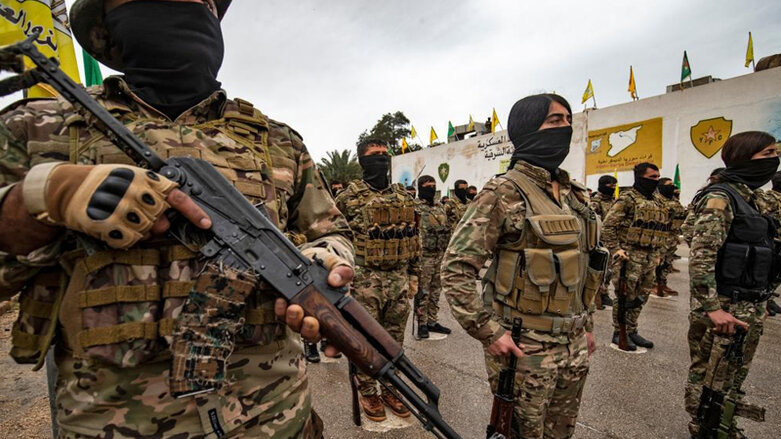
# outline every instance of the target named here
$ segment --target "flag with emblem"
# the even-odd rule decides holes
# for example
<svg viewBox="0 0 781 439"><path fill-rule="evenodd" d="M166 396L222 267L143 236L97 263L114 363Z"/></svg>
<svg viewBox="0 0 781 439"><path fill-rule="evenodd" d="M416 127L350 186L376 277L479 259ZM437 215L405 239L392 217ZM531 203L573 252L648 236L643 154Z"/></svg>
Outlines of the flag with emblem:
<svg viewBox="0 0 781 439"><path fill-rule="evenodd" d="M491 122L491 133L495 133L496 126L500 124L498 116L496 112L495 108L493 108Z"/></svg>
<svg viewBox="0 0 781 439"><path fill-rule="evenodd" d="M686 50L684 52L682 64L681 78L680 82L683 83L683 81L687 78L691 79L691 69Z"/></svg>
<svg viewBox="0 0 781 439"><path fill-rule="evenodd" d="M614 199L617 199L619 196L619 187L617 175L617 169L614 169L614 177L616 181L614 192Z"/></svg>
<svg viewBox="0 0 781 439"><path fill-rule="evenodd" d="M417 133L415 128L414 125L411 125L411 128L410 137L414 139L416 136L417 138Z"/></svg>
<svg viewBox="0 0 781 439"><path fill-rule="evenodd" d="M630 95L633 100L637 100L638 98L635 79L633 72L633 68L634 67L630 66L630 70L629 83L628 90L630 93Z"/></svg>
<svg viewBox="0 0 781 439"><path fill-rule="evenodd" d="M61 69L75 82L80 83L79 73L75 55L74 47L68 22L65 0L40 0L34 1L12 0L3 0L0 10L0 46L11 44L21 41L32 35L33 30L41 32L34 42L37 49L46 56L55 58L59 61ZM56 96L57 92L47 84L38 84L28 89L26 97L49 97ZM28 68L35 67L27 58L25 61Z"/></svg>
<svg viewBox="0 0 781 439"><path fill-rule="evenodd" d="M448 138L449 138L454 135L455 135L455 129L451 121L448 121L448 132L447 134Z"/></svg>
<svg viewBox="0 0 781 439"><path fill-rule="evenodd" d="M594 97L594 93L592 83L590 79L589 79L585 90L582 97L582 104L586 104L587 100Z"/></svg>
<svg viewBox="0 0 781 439"><path fill-rule="evenodd" d="M405 138L402 138L401 141L401 150L402 154L406 153L409 148Z"/></svg>
<svg viewBox="0 0 781 439"><path fill-rule="evenodd" d="M679 166L677 163L674 175L673 184L679 191L681 188L681 184Z"/></svg>
<svg viewBox="0 0 781 439"><path fill-rule="evenodd" d="M434 141L438 139L438 137L432 125L430 132L430 140L429 144L430 146L433 145Z"/></svg>
<svg viewBox="0 0 781 439"><path fill-rule="evenodd" d="M749 64L754 64L754 60L753 41L752 36L750 31L749 33L748 44L746 52L745 67L749 67Z"/></svg>
<svg viewBox="0 0 781 439"><path fill-rule="evenodd" d="M469 118L469 123L467 129L467 131L474 131L475 127L475 126L472 115L470 113Z"/></svg>
<svg viewBox="0 0 781 439"><path fill-rule="evenodd" d="M83 62L85 81L85 85L88 86L101 85L103 81L102 75L101 71L99 67L99 63L90 55L86 51L82 50L83 58Z"/></svg>

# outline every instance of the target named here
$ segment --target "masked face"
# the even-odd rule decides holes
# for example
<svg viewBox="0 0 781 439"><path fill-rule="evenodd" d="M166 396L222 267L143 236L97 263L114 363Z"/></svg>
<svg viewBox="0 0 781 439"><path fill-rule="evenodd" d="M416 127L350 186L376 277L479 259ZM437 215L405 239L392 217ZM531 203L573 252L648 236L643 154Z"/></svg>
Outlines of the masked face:
<svg viewBox="0 0 781 439"><path fill-rule="evenodd" d="M366 155L359 158L359 164L361 165L363 172L363 180L374 188L380 190L387 188L389 185L388 173L390 165L390 157L386 154L375 154L373 155Z"/></svg>
<svg viewBox="0 0 781 439"><path fill-rule="evenodd" d="M454 193L459 200L463 203L466 203L467 199L466 197L467 195L467 188L465 187L457 187L454 189Z"/></svg>
<svg viewBox="0 0 781 439"><path fill-rule="evenodd" d="M469 191L467 194L467 199L471 201L476 197L477 193L476 191Z"/></svg>
<svg viewBox="0 0 781 439"><path fill-rule="evenodd" d="M541 130L529 133L516 140L514 152L511 159L513 162L521 160L542 168L553 174L557 170L568 154L572 135L572 126L564 126L555 128Z"/></svg>
<svg viewBox="0 0 781 439"><path fill-rule="evenodd" d="M671 184L666 184L658 186L658 190L660 194L669 199L672 199L675 193L675 186Z"/></svg>
<svg viewBox="0 0 781 439"><path fill-rule="evenodd" d="M429 185L420 187L419 192L420 199L425 200L429 205L433 205L434 197L435 197L436 189L435 185Z"/></svg>
<svg viewBox="0 0 781 439"><path fill-rule="evenodd" d="M773 177L778 170L779 164L779 157L769 157L750 160L746 160L728 165L722 173L728 180L745 184L752 189L756 189L768 183Z"/></svg>
<svg viewBox="0 0 781 439"><path fill-rule="evenodd" d="M224 47L219 21L206 5L201 3L161 1L136 1L123 4L105 13L105 24L113 41L119 49L124 66L125 79L133 92L146 102L173 119L221 88L216 78L223 59Z"/></svg>

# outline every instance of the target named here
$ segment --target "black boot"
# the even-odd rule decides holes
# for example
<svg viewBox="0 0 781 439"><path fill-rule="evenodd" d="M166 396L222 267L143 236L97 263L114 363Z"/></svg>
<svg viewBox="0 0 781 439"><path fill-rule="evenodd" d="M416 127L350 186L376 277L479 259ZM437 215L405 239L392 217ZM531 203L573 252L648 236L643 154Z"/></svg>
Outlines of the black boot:
<svg viewBox="0 0 781 439"><path fill-rule="evenodd" d="M442 326L440 323L436 322L432 323L434 324L430 323L428 325L428 331L431 332L439 333L444 334L449 334L452 332L449 328Z"/></svg>
<svg viewBox="0 0 781 439"><path fill-rule="evenodd" d="M628 338L633 341L635 345L649 349L654 347L654 343L651 341L646 339L641 336L636 332L628 333Z"/></svg>
<svg viewBox="0 0 781 439"><path fill-rule="evenodd" d="M781 313L781 306L778 305L775 301L776 300L770 300L767 305L767 309L770 316L774 316L779 313Z"/></svg>
<svg viewBox="0 0 781 439"><path fill-rule="evenodd" d="M627 337L627 351L636 351L637 347L630 337ZM613 333L612 342L614 344L617 346L619 345L619 331L618 333L617 331Z"/></svg>
<svg viewBox="0 0 781 439"><path fill-rule="evenodd" d="M418 324L417 334L417 338L420 339L428 339L429 337L429 329L428 325L422 324Z"/></svg>
<svg viewBox="0 0 781 439"><path fill-rule="evenodd" d="M304 342L305 350L305 356L306 360L310 363L319 363L321 360L320 356L318 352L316 343Z"/></svg>
<svg viewBox="0 0 781 439"><path fill-rule="evenodd" d="M606 293L601 296L601 301L603 306L613 306L613 301L607 293Z"/></svg>
<svg viewBox="0 0 781 439"><path fill-rule="evenodd" d="M329 346L328 340L323 338L320 344L320 350L325 356L325 351L327 346ZM338 352L333 356L329 358L333 358L338 359L342 357L342 352Z"/></svg>

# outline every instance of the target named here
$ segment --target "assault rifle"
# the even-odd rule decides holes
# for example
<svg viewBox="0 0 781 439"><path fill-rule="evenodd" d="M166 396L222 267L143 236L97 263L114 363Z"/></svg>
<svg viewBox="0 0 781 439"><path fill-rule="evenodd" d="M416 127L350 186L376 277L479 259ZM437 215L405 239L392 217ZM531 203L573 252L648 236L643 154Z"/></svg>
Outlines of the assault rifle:
<svg viewBox="0 0 781 439"><path fill-rule="evenodd" d="M514 390L515 378L517 366L517 357L512 352L509 357L509 362L508 366L502 369L499 375L497 391L494 398L490 421L486 433L487 439L517 439L513 434L515 394ZM520 343L520 338L522 326L522 319L516 316L513 320L511 332L511 337L516 346Z"/></svg>
<svg viewBox="0 0 781 439"><path fill-rule="evenodd" d="M353 298L345 294L346 288L333 288L326 283L329 272L318 258L313 261L306 257L293 245L267 216L263 206L254 206L208 162L190 157L177 157L164 160L132 133L60 69L57 60L46 58L32 43L38 35L34 34L24 41L0 48L0 67L20 74L0 81L0 93L9 94L40 82L48 83L67 100L95 117L94 126L131 158L138 166L152 170L179 184L179 188L194 200L212 219L212 228L200 236L206 242L199 249L203 258L241 271L255 273L291 303L301 305L306 314L318 318L321 333L362 371L390 389L423 424L424 428L440 438L460 439L459 435L443 420L438 409L440 390L406 357L402 348ZM182 219L172 221L172 230L181 230L173 237L188 244L192 243L193 230L181 229ZM198 388L200 380L194 379L189 383L195 390L188 394L213 391L215 387ZM37 67L25 71L23 65L23 55L29 57ZM405 376L414 387L424 395L425 401L397 372Z"/></svg>
<svg viewBox="0 0 781 439"><path fill-rule="evenodd" d="M628 292L628 288L627 269L628 261L622 261L619 274L617 294L617 319L619 326L618 348L626 352L628 349L628 337L626 325L627 296Z"/></svg>
<svg viewBox="0 0 781 439"><path fill-rule="evenodd" d="M703 385L700 403L697 412L697 421L699 425L698 439L728 439L734 436L735 431L734 418L738 416L760 422L765 420L765 409L730 397L727 393L734 384L734 380L737 373L743 366L743 355L746 332L742 327L738 327L728 343L724 344L725 337L715 335L711 354L720 356L712 370L707 371L705 379L707 385Z"/></svg>

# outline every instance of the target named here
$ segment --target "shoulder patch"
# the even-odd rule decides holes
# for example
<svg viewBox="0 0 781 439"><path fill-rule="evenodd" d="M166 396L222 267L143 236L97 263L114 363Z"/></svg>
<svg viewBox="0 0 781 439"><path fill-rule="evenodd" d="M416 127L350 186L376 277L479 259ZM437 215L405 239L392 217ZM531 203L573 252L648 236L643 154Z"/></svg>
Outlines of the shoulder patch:
<svg viewBox="0 0 781 439"><path fill-rule="evenodd" d="M720 210L725 210L727 205L728 205L728 201L723 198L719 197L713 197L708 199L704 208Z"/></svg>

